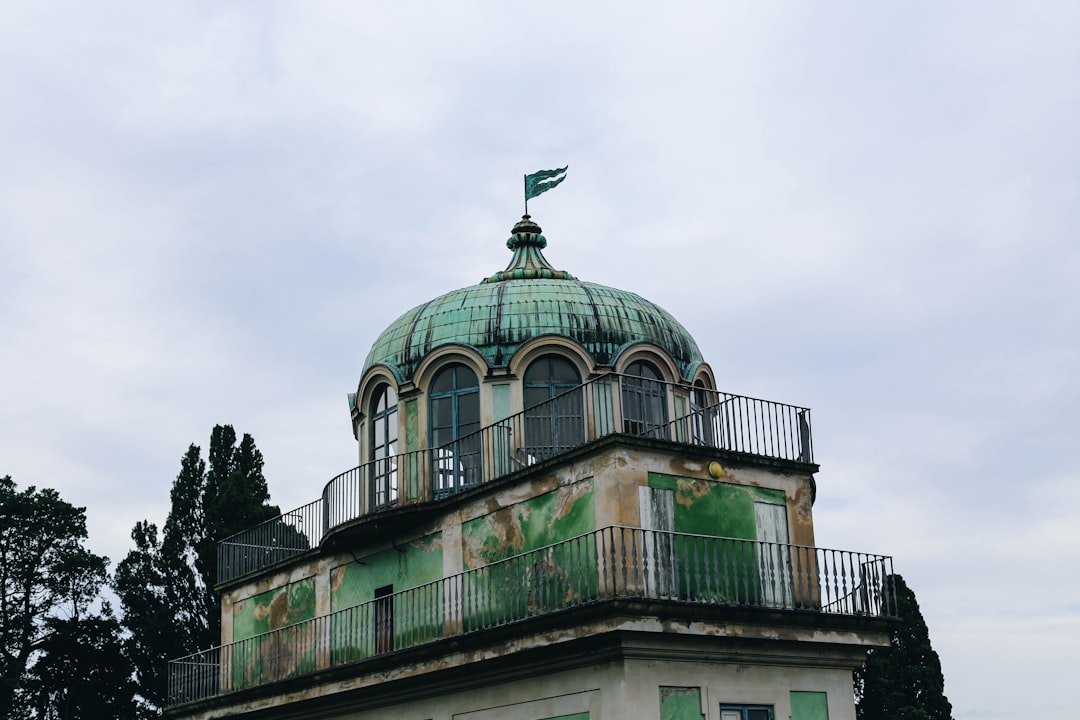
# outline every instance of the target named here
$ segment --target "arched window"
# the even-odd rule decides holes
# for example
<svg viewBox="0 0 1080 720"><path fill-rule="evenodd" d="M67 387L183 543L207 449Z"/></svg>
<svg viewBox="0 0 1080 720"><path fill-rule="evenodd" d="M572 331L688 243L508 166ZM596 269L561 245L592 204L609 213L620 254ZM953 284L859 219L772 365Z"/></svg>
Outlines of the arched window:
<svg viewBox="0 0 1080 720"><path fill-rule="evenodd" d="M691 411L690 415L691 443L716 447L718 419L717 414L717 401L715 397L715 392L706 386L703 380L699 379L694 382L690 398Z"/></svg>
<svg viewBox="0 0 1080 720"><path fill-rule="evenodd" d="M575 366L565 358L555 355L540 357L529 365L524 375L523 402L525 409L525 457L518 459L524 464L552 457L584 443L584 423L580 374Z"/></svg>
<svg viewBox="0 0 1080 720"><path fill-rule="evenodd" d="M667 404L665 386L657 369L649 363L638 360L628 366L621 381L621 402L623 422L623 432L628 434L667 438L668 430L666 426L668 422Z"/></svg>
<svg viewBox="0 0 1080 720"><path fill-rule="evenodd" d="M430 433L433 452L433 496L438 497L447 495L481 482L482 456L481 438L477 432L480 428L479 382L476 373L463 364L455 363L442 368L435 376L429 389L430 405Z"/></svg>
<svg viewBox="0 0 1080 720"><path fill-rule="evenodd" d="M369 484L372 506L377 507L394 503L398 500L397 475L397 444L398 436L397 399L395 390L387 384L377 389L372 399L369 426Z"/></svg>

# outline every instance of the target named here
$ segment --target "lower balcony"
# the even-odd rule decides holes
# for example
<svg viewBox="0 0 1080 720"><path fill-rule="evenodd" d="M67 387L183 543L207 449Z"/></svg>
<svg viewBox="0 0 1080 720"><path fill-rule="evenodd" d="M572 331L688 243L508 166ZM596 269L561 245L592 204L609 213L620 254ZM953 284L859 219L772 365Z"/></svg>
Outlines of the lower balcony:
<svg viewBox="0 0 1080 720"><path fill-rule="evenodd" d="M893 572L891 557L847 551L612 526L326 615L169 662L169 701L172 706L198 701L352 665L393 661L390 654L501 628L510 633L518 626L592 605L628 600L679 606L684 613L711 612L726 608L797 614L803 623L825 622L827 616L891 617L896 612L888 578Z"/></svg>

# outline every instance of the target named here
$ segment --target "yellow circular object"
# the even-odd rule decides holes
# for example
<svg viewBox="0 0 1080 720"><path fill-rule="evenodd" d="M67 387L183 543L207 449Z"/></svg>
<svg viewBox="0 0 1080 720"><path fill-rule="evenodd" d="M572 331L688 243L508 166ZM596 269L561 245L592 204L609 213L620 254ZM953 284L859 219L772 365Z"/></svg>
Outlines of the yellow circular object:
<svg viewBox="0 0 1080 720"><path fill-rule="evenodd" d="M714 461L709 464L708 469L710 476L717 479L721 477L723 472L723 469L719 462Z"/></svg>

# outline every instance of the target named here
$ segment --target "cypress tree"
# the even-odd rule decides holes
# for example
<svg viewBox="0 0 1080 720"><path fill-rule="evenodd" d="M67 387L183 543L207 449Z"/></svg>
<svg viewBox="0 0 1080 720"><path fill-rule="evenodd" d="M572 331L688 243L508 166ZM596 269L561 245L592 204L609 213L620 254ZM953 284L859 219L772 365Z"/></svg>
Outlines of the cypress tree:
<svg viewBox="0 0 1080 720"><path fill-rule="evenodd" d="M263 472L263 457L250 434L245 434L238 446L233 426L219 424L212 429L207 463L202 458L200 446L191 444L181 460L181 469L170 492L171 508L159 543L156 526L146 521L137 524L131 534L136 546L118 566L114 585L124 613L123 623L128 632L126 647L135 667L147 714L154 717L167 702L167 661L220 644L220 600L213 588L217 579L217 543L222 539L280 514L278 507L269 504L269 491Z"/></svg>
<svg viewBox="0 0 1080 720"><path fill-rule="evenodd" d="M855 691L857 716L858 720L952 720L951 705L944 693L944 682L939 657L932 648L927 627L914 593L906 584L901 576L896 574L885 577L885 589L895 597L895 614L899 619L892 628L889 647L871 649L862 667L855 672Z"/></svg>

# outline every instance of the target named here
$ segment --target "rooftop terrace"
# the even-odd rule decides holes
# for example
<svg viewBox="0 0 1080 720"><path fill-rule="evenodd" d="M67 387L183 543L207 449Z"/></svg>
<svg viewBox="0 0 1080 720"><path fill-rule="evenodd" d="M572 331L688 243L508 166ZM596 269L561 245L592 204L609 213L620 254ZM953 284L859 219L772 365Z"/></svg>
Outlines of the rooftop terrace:
<svg viewBox="0 0 1080 720"><path fill-rule="evenodd" d="M701 388L608 373L543 403L496 422L444 446L415 451L369 462L344 472L327 483L319 499L220 541L218 548L218 584L225 584L289 561L315 547L333 530L390 508L436 502L543 463L604 437L621 434L715 449L744 456L804 464L813 464L809 409Z"/></svg>

